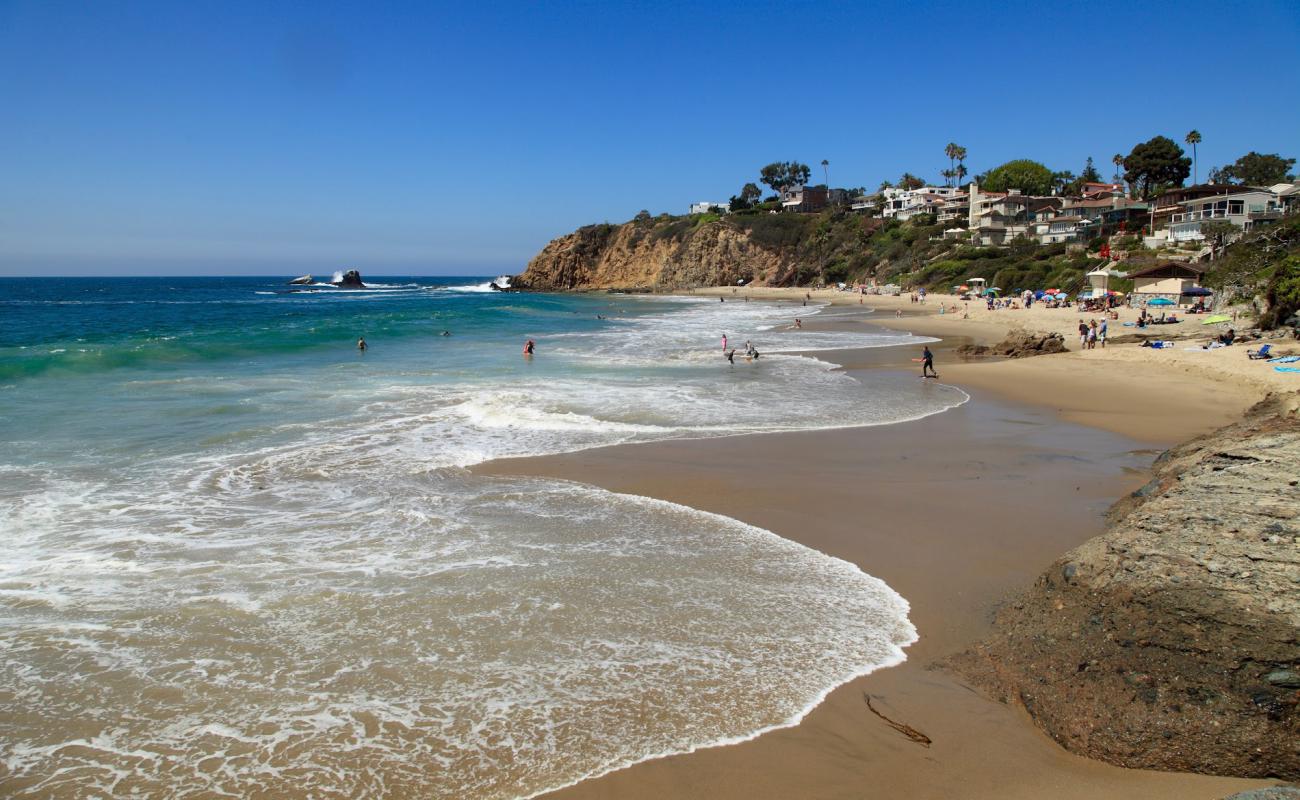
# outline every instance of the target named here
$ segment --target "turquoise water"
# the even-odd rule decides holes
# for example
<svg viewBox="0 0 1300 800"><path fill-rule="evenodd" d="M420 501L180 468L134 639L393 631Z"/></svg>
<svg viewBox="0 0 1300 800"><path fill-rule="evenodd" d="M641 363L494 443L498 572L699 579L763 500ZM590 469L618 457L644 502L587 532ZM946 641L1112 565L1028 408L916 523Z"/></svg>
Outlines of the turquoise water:
<svg viewBox="0 0 1300 800"><path fill-rule="evenodd" d="M0 790L15 796L117 794L417 794L436 797L521 797L655 755L743 738L796 719L843 679L896 660L913 636L902 597L855 567L727 518L566 482L478 477L464 469L492 458L562 452L615 443L886 423L937 413L966 399L957 389L881 373L867 386L800 351L916 343L906 334L789 331L789 310L778 305L616 295L558 296L491 292L485 280L383 277L364 290L292 291L282 278L0 280L0 703ZM736 345L752 339L764 356L730 365L720 356L722 332ZM520 354L528 337L538 342L533 359Z"/></svg>

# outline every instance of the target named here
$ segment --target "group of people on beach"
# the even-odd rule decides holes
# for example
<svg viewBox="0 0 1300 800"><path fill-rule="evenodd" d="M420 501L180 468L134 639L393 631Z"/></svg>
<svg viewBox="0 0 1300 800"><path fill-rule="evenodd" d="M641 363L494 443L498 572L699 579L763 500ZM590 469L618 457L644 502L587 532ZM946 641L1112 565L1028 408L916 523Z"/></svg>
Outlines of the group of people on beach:
<svg viewBox="0 0 1300 800"><path fill-rule="evenodd" d="M1080 339L1080 349L1095 349L1099 341L1103 349L1105 348L1108 329L1108 319L1103 317L1099 323L1097 319L1092 319L1089 323L1080 318L1078 327Z"/></svg>

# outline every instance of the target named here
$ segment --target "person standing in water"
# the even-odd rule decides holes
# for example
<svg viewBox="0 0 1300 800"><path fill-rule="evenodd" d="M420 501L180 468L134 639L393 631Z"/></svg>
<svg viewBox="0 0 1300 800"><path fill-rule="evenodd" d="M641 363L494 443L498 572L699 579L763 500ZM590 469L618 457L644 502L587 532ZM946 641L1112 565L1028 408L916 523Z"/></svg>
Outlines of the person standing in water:
<svg viewBox="0 0 1300 800"><path fill-rule="evenodd" d="M725 352L727 349L727 344L728 340L727 336L724 331L722 335L721 344L722 342L722 350Z"/></svg>
<svg viewBox="0 0 1300 800"><path fill-rule="evenodd" d="M366 350L368 346L366 342L363 337L359 339L357 345L357 349L362 352Z"/></svg>
<svg viewBox="0 0 1300 800"><path fill-rule="evenodd" d="M923 377L938 377L933 365L933 353L929 350L928 345L923 348Z"/></svg>
<svg viewBox="0 0 1300 800"><path fill-rule="evenodd" d="M534 353L535 345L534 340L528 339L525 344L523 348L523 354L527 357L531 357Z"/></svg>

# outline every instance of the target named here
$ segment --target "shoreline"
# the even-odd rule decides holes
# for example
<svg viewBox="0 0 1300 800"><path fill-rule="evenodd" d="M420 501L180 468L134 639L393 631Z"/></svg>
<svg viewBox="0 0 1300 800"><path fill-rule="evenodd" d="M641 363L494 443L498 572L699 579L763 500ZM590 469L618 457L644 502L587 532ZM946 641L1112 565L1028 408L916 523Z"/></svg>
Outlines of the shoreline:
<svg viewBox="0 0 1300 800"><path fill-rule="evenodd" d="M929 664L979 639L998 603L1031 582L1055 557L1102 531L1101 517L1111 500L1143 484L1154 451L1220 425L1254 400L1250 390L1203 393L1192 376L1172 370L1157 380L1176 394L1155 419L1133 418L1132 375L1121 376L1119 398L1089 410L1070 400L1079 390L1058 367L1024 387L1015 370L1050 359L952 365L953 331L917 314L889 317L877 314L811 315L805 328L875 324L942 339L935 348L942 379L970 394L970 400L946 413L880 426L617 445L562 455L488 462L476 471L568 479L723 514L845 560L887 583L908 601L919 636L900 665L876 669L832 689L796 725L760 732L738 744L707 746L686 754L656 756L542 795L547 797L768 796L858 797L863 783L907 796L966 796L1031 797L1048 790L1061 797L1217 797L1272 782L1122 769L1066 753L1034 726L1023 712L995 703ZM862 377L878 370L914 370L906 348L807 352ZM1049 509L1032 508L1014 515L1034 536L970 510L1014 501L1027 484L1055 491L1062 500ZM871 693L879 710L932 736L934 746L925 750L901 737L867 712L861 693ZM865 505L870 519L910 534L906 542L881 531L854 535ZM923 492L941 491L918 513L899 486ZM959 334L980 343L997 331L969 325ZM1077 380L1100 380L1097 362L1084 365Z"/></svg>

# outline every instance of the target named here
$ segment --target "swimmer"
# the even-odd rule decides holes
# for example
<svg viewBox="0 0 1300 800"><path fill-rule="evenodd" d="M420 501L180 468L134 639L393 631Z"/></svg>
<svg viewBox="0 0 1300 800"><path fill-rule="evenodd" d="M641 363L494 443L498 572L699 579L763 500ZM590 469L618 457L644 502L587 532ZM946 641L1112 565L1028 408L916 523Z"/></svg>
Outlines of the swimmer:
<svg viewBox="0 0 1300 800"><path fill-rule="evenodd" d="M357 350L364 352L368 346L364 338L359 338L357 345Z"/></svg>
<svg viewBox="0 0 1300 800"><path fill-rule="evenodd" d="M801 319L797 318L796 317L794 321L795 325L795 328L800 328L800 330L802 326Z"/></svg>
<svg viewBox="0 0 1300 800"><path fill-rule="evenodd" d="M447 330L443 330L440 335L446 337L447 337L451 335L449 331Z"/></svg>
<svg viewBox="0 0 1300 800"><path fill-rule="evenodd" d="M523 348L523 354L527 357L531 357L534 353L535 345L534 340L528 339L525 344Z"/></svg>

